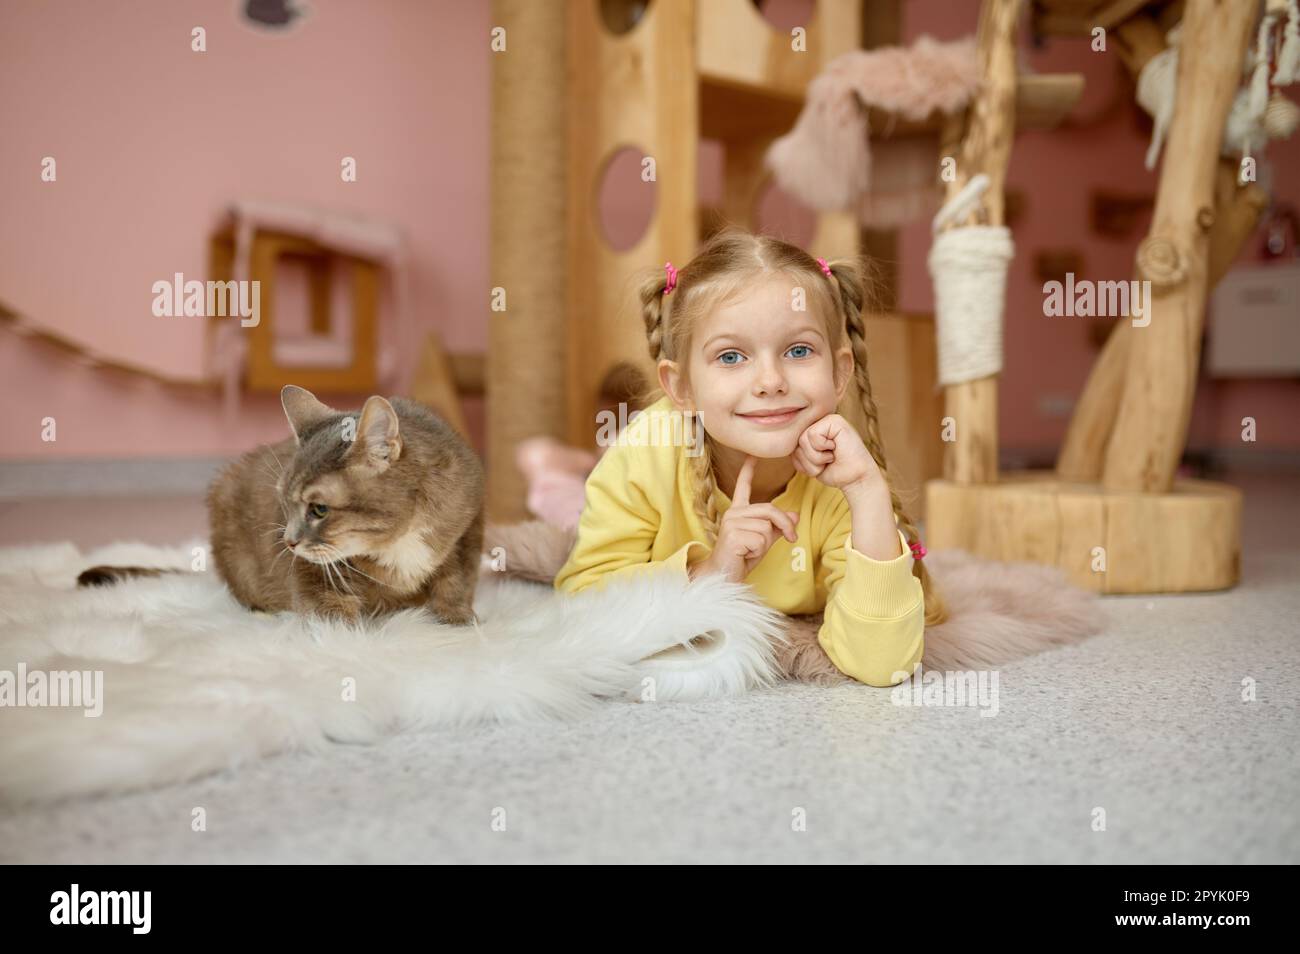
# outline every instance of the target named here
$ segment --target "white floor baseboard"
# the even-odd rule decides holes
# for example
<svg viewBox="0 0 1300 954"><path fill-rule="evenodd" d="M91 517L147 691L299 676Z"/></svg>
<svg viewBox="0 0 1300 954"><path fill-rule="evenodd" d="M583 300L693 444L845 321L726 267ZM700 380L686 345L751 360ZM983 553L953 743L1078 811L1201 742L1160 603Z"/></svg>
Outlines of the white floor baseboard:
<svg viewBox="0 0 1300 954"><path fill-rule="evenodd" d="M0 463L0 500L59 497L166 496L202 495L223 465L232 458L222 457L199 458L85 459L73 459L53 461L16 461Z"/></svg>

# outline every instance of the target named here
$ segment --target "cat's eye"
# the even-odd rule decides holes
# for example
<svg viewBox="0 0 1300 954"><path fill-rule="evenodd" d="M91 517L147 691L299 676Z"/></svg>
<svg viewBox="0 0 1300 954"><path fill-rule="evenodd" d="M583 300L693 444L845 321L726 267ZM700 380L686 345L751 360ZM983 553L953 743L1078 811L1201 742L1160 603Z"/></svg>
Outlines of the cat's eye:
<svg viewBox="0 0 1300 954"><path fill-rule="evenodd" d="M326 505L319 503L315 503L309 506L309 515L318 519L323 518L328 512L328 508Z"/></svg>

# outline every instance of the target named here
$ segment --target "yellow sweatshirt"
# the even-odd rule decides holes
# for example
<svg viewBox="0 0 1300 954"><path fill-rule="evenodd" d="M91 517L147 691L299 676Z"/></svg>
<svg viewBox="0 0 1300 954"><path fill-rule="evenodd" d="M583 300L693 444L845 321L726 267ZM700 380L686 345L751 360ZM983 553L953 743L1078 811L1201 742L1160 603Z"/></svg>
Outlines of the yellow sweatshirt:
<svg viewBox="0 0 1300 954"><path fill-rule="evenodd" d="M781 535L744 580L766 604L785 614L806 614L826 610L818 638L834 665L848 676L873 686L892 686L914 671L923 654L924 610L921 584L912 572L914 558L900 529L901 555L889 561L873 560L850 546L851 512L843 492L797 471L783 492L771 502L778 508L799 513L794 544ZM687 567L709 557L704 528L694 510L692 461L682 441L669 442L666 414L676 413L666 395L632 420L602 456L586 481L584 506L573 551L554 581L561 592L574 593L610 580L648 572L672 572L687 575ZM715 498L719 516L731 506L731 500L718 489Z"/></svg>

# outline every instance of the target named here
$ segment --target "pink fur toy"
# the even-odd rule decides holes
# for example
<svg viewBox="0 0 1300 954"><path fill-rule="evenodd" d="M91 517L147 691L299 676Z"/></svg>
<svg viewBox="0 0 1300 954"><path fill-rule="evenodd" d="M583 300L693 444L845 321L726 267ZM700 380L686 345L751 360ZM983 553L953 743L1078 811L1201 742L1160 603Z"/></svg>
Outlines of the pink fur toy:
<svg viewBox="0 0 1300 954"><path fill-rule="evenodd" d="M528 482L526 506L532 514L549 524L566 530L576 528L585 502L585 480L599 459L595 454L568 446L551 437L544 436L527 439L519 443L516 450L516 463Z"/></svg>
<svg viewBox="0 0 1300 954"><path fill-rule="evenodd" d="M877 143L879 170L873 170L867 111L871 107L918 123L936 112L951 115L965 108L979 86L980 79L974 37L944 43L922 35L912 47L886 47L848 52L832 61L809 85L806 101L793 130L773 143L764 160L782 188L815 210L855 210L863 221L875 225L896 225L925 213L937 198L934 137L928 141L929 149L919 160L915 141Z"/></svg>

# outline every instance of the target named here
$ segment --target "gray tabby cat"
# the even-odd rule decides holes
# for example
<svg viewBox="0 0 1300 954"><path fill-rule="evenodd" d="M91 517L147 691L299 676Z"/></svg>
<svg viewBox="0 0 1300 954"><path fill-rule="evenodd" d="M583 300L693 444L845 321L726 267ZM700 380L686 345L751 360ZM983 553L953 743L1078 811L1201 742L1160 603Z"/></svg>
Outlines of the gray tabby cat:
<svg viewBox="0 0 1300 954"><path fill-rule="evenodd" d="M354 622L413 607L424 607L444 622L463 625L475 621L472 604L478 577L485 521L484 471L477 456L452 427L423 405L408 399L370 396L360 411L340 412L321 403L310 392L290 384L280 396L294 436L278 444L259 447L225 467L208 491L212 551L217 572L236 598L251 609L331 616ZM81 585L103 584L124 576L157 574L141 568L95 567L80 576Z"/></svg>

